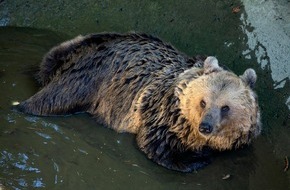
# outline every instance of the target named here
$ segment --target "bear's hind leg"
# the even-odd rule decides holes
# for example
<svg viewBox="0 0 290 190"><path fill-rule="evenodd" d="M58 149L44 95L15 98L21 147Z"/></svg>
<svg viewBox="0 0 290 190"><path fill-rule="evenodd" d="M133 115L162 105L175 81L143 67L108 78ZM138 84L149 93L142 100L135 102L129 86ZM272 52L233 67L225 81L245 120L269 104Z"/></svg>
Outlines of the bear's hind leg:
<svg viewBox="0 0 290 190"><path fill-rule="evenodd" d="M66 82L68 80L53 80L41 90L37 93L28 99L22 102L16 106L16 110L29 114L41 116L66 115L75 113L80 112L86 112L91 104L90 99L91 101L91 96L88 90L90 87L78 83L78 81L70 81L70 83Z"/></svg>

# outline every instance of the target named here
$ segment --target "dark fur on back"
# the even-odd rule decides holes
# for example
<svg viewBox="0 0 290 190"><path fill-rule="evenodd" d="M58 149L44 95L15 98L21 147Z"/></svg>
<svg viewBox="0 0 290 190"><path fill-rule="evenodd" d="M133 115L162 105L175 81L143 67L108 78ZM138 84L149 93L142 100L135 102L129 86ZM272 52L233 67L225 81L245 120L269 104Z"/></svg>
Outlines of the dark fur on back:
<svg viewBox="0 0 290 190"><path fill-rule="evenodd" d="M58 69L63 68L68 64L66 63L70 63L71 59L79 53L83 52L87 49L99 46L105 43L113 40L122 36L119 34L93 34L84 37L80 36L70 41L68 41L53 48L49 51L43 59L41 65L39 74L40 82L44 85L50 82L50 81L54 76L56 73Z"/></svg>

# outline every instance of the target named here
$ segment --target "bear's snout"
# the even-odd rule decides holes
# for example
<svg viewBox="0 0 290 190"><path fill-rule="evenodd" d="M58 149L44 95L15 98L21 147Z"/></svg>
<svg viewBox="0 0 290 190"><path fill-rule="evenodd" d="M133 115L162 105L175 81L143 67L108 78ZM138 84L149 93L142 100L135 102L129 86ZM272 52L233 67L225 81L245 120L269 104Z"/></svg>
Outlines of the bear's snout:
<svg viewBox="0 0 290 190"><path fill-rule="evenodd" d="M211 133L213 130L212 124L211 126L209 123L203 122L199 125L199 130L201 133L206 135Z"/></svg>

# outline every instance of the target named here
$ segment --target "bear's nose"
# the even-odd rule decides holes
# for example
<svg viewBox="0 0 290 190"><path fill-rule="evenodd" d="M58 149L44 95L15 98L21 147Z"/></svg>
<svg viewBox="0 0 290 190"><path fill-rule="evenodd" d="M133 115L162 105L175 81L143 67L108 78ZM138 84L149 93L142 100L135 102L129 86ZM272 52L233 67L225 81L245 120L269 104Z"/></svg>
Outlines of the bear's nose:
<svg viewBox="0 0 290 190"><path fill-rule="evenodd" d="M211 133L213 129L212 125L211 125L208 123L202 122L199 126L199 131L203 134L210 134Z"/></svg>

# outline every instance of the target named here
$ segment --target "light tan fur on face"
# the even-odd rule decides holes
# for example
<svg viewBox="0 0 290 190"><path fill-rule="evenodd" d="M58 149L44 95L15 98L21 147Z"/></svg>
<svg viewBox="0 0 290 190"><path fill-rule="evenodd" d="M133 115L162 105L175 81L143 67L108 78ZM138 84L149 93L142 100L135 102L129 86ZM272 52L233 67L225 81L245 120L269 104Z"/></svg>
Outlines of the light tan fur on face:
<svg viewBox="0 0 290 190"><path fill-rule="evenodd" d="M206 146L220 150L231 149L233 146L238 147L243 144L248 144L253 137L257 136L260 132L260 116L254 92L239 77L228 71L219 71L204 75L203 75L191 81L182 83L182 81L178 87L179 91L178 95L180 100L180 106L181 112L188 121L191 127L191 133L186 138L180 137L183 142L188 144L190 142L190 147L197 149ZM199 132L199 126L207 112L212 113L212 120L214 124L211 134L205 135ZM227 115L222 117L221 112L221 108L226 105L230 108ZM206 107L203 109L200 104L201 100L206 101Z"/></svg>

